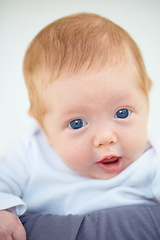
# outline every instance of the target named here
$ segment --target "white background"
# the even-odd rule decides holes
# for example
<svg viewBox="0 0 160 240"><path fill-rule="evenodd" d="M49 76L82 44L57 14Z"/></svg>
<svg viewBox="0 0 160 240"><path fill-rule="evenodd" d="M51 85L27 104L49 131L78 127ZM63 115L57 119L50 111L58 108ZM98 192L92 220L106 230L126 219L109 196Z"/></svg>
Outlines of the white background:
<svg viewBox="0 0 160 240"><path fill-rule="evenodd" d="M78 0L19 0L0 0L0 155L5 152L8 146L23 129L27 127L32 121L27 115L27 110L29 106L28 98L22 74L22 63L24 54L27 46L34 36L45 26L56 19L73 13L82 12L92 12L100 14L110 19L126 29L138 44L141 50L148 72L154 83L150 98L151 102L150 105L151 107L149 121L149 130L160 130L160 93L160 9L160 0Z"/></svg>

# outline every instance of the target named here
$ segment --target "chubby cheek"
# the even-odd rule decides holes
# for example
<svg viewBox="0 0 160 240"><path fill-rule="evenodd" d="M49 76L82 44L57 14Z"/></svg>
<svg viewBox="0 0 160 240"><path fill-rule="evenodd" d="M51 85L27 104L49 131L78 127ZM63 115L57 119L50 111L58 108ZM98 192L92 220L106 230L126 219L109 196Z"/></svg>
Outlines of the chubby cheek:
<svg viewBox="0 0 160 240"><path fill-rule="evenodd" d="M147 132L145 130L141 129L141 131L132 131L124 141L124 145L123 143L124 148L123 150L126 154L128 157L129 155L132 162L134 161L142 155L146 147L147 141Z"/></svg>
<svg viewBox="0 0 160 240"><path fill-rule="evenodd" d="M63 145L63 148L59 153L60 156L65 165L66 165L73 170L79 172L84 171L85 167L86 169L89 164L90 164L90 160L92 157L91 151L88 145L89 144L85 145L82 141L82 143L78 142L77 144L74 140L74 142L71 141L69 144L65 145Z"/></svg>

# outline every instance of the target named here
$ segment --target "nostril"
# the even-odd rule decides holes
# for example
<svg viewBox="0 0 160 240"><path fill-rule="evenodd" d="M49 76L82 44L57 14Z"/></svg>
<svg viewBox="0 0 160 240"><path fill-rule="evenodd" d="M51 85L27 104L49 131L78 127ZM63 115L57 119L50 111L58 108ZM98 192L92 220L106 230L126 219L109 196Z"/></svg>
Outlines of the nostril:
<svg viewBox="0 0 160 240"><path fill-rule="evenodd" d="M102 147L104 145L108 145L112 144L112 145L116 143L117 142L117 138L115 134L116 133L114 133L111 131L107 131L106 135L104 132L99 132L94 136L93 141L95 146L98 147Z"/></svg>
<svg viewBox="0 0 160 240"><path fill-rule="evenodd" d="M117 142L113 140L110 141L106 140L102 141L97 141L93 144L97 147L101 147L107 145L113 144Z"/></svg>

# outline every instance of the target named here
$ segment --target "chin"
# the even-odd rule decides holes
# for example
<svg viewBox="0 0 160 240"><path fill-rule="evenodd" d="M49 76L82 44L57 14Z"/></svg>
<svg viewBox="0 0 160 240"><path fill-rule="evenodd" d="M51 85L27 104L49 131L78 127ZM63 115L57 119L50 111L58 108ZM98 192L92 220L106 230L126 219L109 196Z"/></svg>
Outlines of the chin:
<svg viewBox="0 0 160 240"><path fill-rule="evenodd" d="M103 174L96 174L88 176L89 178L103 180L108 180L113 178L117 176L119 173L111 174L101 173Z"/></svg>

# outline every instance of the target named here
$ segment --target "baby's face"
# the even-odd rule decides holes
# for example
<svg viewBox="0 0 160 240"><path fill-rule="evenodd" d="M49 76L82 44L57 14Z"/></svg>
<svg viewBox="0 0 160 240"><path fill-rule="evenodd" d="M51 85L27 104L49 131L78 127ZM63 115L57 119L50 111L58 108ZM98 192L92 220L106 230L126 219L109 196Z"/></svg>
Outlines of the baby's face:
<svg viewBox="0 0 160 240"><path fill-rule="evenodd" d="M109 179L117 175L126 168L139 157L144 152L147 141L147 126L148 106L146 98L144 94L140 89L138 85L138 76L132 68L115 67L109 70L103 70L97 73L80 75L66 79L53 82L48 88L45 96L48 108L48 112L45 116L43 122L49 143L52 145L63 161L70 169L80 174L91 178L104 179Z"/></svg>

